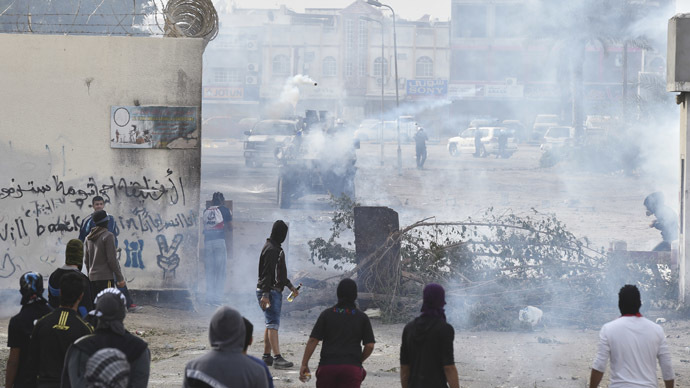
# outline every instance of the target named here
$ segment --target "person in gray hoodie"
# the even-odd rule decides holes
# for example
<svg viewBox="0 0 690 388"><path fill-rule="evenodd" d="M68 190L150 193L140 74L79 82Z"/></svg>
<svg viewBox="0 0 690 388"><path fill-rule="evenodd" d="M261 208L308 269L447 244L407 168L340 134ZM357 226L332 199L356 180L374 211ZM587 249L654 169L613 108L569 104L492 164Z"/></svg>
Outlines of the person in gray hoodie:
<svg viewBox="0 0 690 388"><path fill-rule="evenodd" d="M115 287L112 280L115 278L117 287L122 288L126 286L125 279L123 275L116 255L115 236L107 228L109 218L107 214L104 210L99 210L94 213L92 218L95 225L90 231L86 238L85 245L85 258L84 262L91 285L91 294L96 295L101 291L107 288Z"/></svg>
<svg viewBox="0 0 690 388"><path fill-rule="evenodd" d="M245 339L245 325L242 317L239 312L227 306L221 306L215 312L210 322L209 335L210 342L213 349L204 355L187 363L182 386L186 388L201 387L266 388L269 386L266 374L263 367L243 354L243 350Z"/></svg>

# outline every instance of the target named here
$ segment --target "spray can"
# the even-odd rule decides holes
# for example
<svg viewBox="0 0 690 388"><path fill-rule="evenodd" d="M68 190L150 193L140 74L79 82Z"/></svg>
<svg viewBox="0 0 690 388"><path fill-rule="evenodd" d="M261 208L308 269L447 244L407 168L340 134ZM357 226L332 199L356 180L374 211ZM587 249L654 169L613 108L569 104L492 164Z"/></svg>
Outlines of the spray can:
<svg viewBox="0 0 690 388"><path fill-rule="evenodd" d="M296 296L295 297L294 292L292 292L288 295L287 300L289 302L293 302L293 301ZM302 283L299 283L299 284L296 288L297 291L299 291L302 285Z"/></svg>

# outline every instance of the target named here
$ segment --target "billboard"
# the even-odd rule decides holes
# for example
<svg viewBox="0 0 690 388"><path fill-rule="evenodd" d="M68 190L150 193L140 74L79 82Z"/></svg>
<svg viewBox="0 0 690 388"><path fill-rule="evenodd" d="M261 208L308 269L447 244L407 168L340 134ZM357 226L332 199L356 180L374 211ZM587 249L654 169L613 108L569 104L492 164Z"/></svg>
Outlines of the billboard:
<svg viewBox="0 0 690 388"><path fill-rule="evenodd" d="M199 133L198 126L198 107L164 106L111 106L110 119L110 136L111 148L196 148L198 144Z"/></svg>

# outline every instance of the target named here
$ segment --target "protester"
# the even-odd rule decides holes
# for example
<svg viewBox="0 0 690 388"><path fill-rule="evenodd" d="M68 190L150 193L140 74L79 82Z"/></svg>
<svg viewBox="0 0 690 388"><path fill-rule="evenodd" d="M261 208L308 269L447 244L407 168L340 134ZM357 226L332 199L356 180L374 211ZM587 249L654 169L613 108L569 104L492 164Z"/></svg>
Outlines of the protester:
<svg viewBox="0 0 690 388"><path fill-rule="evenodd" d="M227 248L225 238L225 231L230 225L232 219L232 215L230 211L224 204L225 200L223 194L219 192L214 192L212 199L211 204L203 213L204 255L206 278L206 299L208 303L215 304L221 304L224 293L226 274Z"/></svg>
<svg viewBox="0 0 690 388"><path fill-rule="evenodd" d="M641 300L640 293L637 287L633 285L625 285L620 289L618 307L622 316L602 326L599 335L599 342L596 357L592 365L590 380L590 388L597 388L603 377L609 358L611 363L610 388L634 386L639 387L657 387L656 362L660 365L664 382L666 388L672 388L674 384L674 373L671 363L671 356L666 341L665 333L660 326L640 315Z"/></svg>
<svg viewBox="0 0 690 388"><path fill-rule="evenodd" d="M483 133L478 127L475 131L474 137L475 153L472 155L475 157L481 157L485 156L486 152L482 139Z"/></svg>
<svg viewBox="0 0 690 388"><path fill-rule="evenodd" d="M282 303L282 290L287 286L296 296L300 293L293 285L287 277L286 258L281 245L287 237L288 227L282 220L277 220L273 225L271 234L264 246L260 256L258 273L259 277L256 294L260 306L264 313L266 326L264 334L264 353L262 359L268 366L272 365L278 369L291 367L295 364L284 359L280 353L278 332L279 328ZM274 356L270 355L272 350Z"/></svg>
<svg viewBox="0 0 690 388"><path fill-rule="evenodd" d="M54 308L60 307L60 282L62 277L66 274L78 274L82 279L86 286L83 291L84 295L79 304L78 311L81 317L85 317L87 313L93 309L93 299L90 288L90 283L88 277L81 272L83 264L83 245L81 241L77 239L72 239L67 244L65 252L65 265L57 269L50 275L48 283L49 287L49 304Z"/></svg>
<svg viewBox="0 0 690 388"><path fill-rule="evenodd" d="M243 354L243 347L245 340L245 325L239 312L227 306L221 306L215 312L210 322L209 335L210 342L213 349L202 356L187 363L184 374L183 387L208 387L259 388L265 388L269 387L265 369Z"/></svg>
<svg viewBox="0 0 690 388"><path fill-rule="evenodd" d="M105 227L108 221L107 214L104 210L99 210L93 214L93 221L95 225L91 230L86 239L85 248L85 264L91 286L92 293L96 295L105 289L115 287L112 280L116 278L118 288L124 287L126 283L116 256L114 239L114 235Z"/></svg>
<svg viewBox="0 0 690 388"><path fill-rule="evenodd" d="M36 386L36 376L31 371L29 364L30 337L34 327L34 322L52 311L52 309L42 295L44 289L43 278L38 272L27 272L20 277L21 308L20 312L11 318L8 327L8 346L10 350L6 365L5 388L31 388Z"/></svg>
<svg viewBox="0 0 690 388"><path fill-rule="evenodd" d="M401 384L403 388L438 388L442 387L459 388L458 372L454 364L454 355L453 351L454 331L453 327L447 323L444 309L445 303L445 291L442 286L432 283L426 286L423 291L423 302L421 310L422 314L406 325L403 331L400 353L401 371L400 369Z"/></svg>
<svg viewBox="0 0 690 388"><path fill-rule="evenodd" d="M268 388L274 388L273 379L268 367L262 360L253 356L247 354L248 347L253 343L253 325L250 321L243 317L243 319L245 326L245 340L243 350L243 354L247 355L251 360L257 363L264 368L268 382Z"/></svg>
<svg viewBox="0 0 690 388"><path fill-rule="evenodd" d="M300 379L305 382L311 374L308 363L319 342L323 341L319 364L316 374L316 388L359 388L367 373L361 365L373 352L375 340L371 324L367 315L360 311L355 303L357 296L357 284L351 279L347 278L342 280L338 285L337 292L338 303L322 312L314 325L305 349L300 369Z"/></svg>
<svg viewBox="0 0 690 388"><path fill-rule="evenodd" d="M75 270L61 277L59 286L60 294L60 302L58 308L37 321L33 330L30 345L30 363L33 375L37 376L38 388L56 388L60 386L61 377L65 356L69 347L80 337L91 334L94 329L81 319L77 310L88 284Z"/></svg>
<svg viewBox="0 0 690 388"><path fill-rule="evenodd" d="M678 239L679 225L679 220L677 215L669 206L665 205L663 193L659 192L655 192L647 196L644 201L647 216L654 215L657 219L651 223L650 227L658 229L661 233L662 237L662 241L652 251L670 251L672 242Z"/></svg>
<svg viewBox="0 0 690 388"><path fill-rule="evenodd" d="M124 353L130 366L129 381L128 388L145 388L148 383L150 368L150 353L147 342L128 332L125 328L123 321L127 313L125 296L116 288L107 288L99 293L96 298L96 308L91 314L95 315L97 322L94 334L83 337L76 341L69 349L65 359L61 387L65 388L70 387L80 388L86 386L86 366L88 359L100 349L111 348L116 348Z"/></svg>
<svg viewBox="0 0 690 388"><path fill-rule="evenodd" d="M113 348L106 348L97 351L87 361L85 374L86 382L86 388L127 388L129 383L130 366L124 353L117 349Z"/></svg>
<svg viewBox="0 0 690 388"><path fill-rule="evenodd" d="M416 161L418 169L423 169L424 164L427 158L427 152L426 141L428 141L428 137L426 133L423 128L419 126L416 133L415 132L414 138L416 145Z"/></svg>
<svg viewBox="0 0 690 388"><path fill-rule="evenodd" d="M82 222L78 239L84 243L89 233L96 225L93 218L96 212L104 210L105 202L103 197L97 195L92 198L92 203L93 213L85 218ZM115 245L117 248L118 242L117 238L119 231L116 221L112 215L107 215L107 222L106 229L114 234Z"/></svg>

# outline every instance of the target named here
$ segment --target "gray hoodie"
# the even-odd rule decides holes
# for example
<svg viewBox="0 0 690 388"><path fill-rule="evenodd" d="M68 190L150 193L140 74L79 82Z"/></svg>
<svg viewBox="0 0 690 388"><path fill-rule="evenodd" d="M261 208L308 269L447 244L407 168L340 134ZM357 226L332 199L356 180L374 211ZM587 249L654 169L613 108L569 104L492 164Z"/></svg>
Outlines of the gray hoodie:
<svg viewBox="0 0 690 388"><path fill-rule="evenodd" d="M115 276L117 283L125 280L116 256L115 239L114 235L104 227L100 226L96 226L91 230L86 239L84 251L85 253L85 263L89 279L91 281L112 280Z"/></svg>
<svg viewBox="0 0 690 388"><path fill-rule="evenodd" d="M268 388L267 376L263 367L242 353L245 339L245 326L241 315L235 310L226 306L220 306L214 314L210 322L209 337L213 349L204 355L188 363L185 369L183 387L193 387L197 381L202 382L214 388L223 388L227 387L240 388Z"/></svg>

